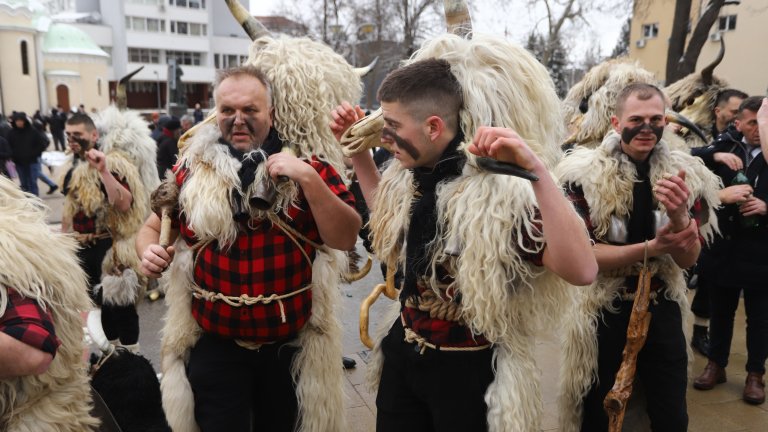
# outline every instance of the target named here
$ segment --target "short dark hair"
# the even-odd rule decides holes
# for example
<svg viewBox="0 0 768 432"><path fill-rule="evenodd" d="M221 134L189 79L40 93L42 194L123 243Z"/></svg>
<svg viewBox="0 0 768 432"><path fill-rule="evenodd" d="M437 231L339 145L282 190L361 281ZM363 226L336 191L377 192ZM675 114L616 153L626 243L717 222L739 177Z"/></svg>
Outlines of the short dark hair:
<svg viewBox="0 0 768 432"><path fill-rule="evenodd" d="M245 75L246 76L250 76L257 79L266 89L269 103L272 107L272 89L271 84L265 73L260 69L251 65L245 65L217 71L213 85L214 89L214 97L215 99L216 92L220 84L225 80L232 77Z"/></svg>
<svg viewBox="0 0 768 432"><path fill-rule="evenodd" d="M619 93L616 100L615 111L617 117L619 117L622 113L627 100L630 96L635 95L638 99L643 101L648 100L655 96L659 96L665 108L666 108L667 102L663 92L656 86L651 84L636 82L637 83L632 83L623 88Z"/></svg>
<svg viewBox="0 0 768 432"><path fill-rule="evenodd" d="M738 115L741 116L741 114L744 110L748 110L752 112L757 113L760 108L762 103L763 97L759 96L751 96L743 100L739 107L738 111Z"/></svg>
<svg viewBox="0 0 768 432"><path fill-rule="evenodd" d="M720 91L717 96L716 102L716 106L721 106L725 104L733 97L741 99L746 99L749 95L737 89L729 89L731 88Z"/></svg>
<svg viewBox="0 0 768 432"><path fill-rule="evenodd" d="M74 113L68 120L67 118L66 124L71 125L77 125L81 124L85 125L86 130L91 131L95 129L96 127L91 117L86 114L82 113Z"/></svg>
<svg viewBox="0 0 768 432"><path fill-rule="evenodd" d="M441 59L425 59L407 65L395 70L386 76L378 91L378 99L382 102L397 102L403 104L412 116L421 120L431 115L439 115L446 123L450 129L457 130L459 111L463 104L462 88L456 77L451 71L450 63Z"/></svg>

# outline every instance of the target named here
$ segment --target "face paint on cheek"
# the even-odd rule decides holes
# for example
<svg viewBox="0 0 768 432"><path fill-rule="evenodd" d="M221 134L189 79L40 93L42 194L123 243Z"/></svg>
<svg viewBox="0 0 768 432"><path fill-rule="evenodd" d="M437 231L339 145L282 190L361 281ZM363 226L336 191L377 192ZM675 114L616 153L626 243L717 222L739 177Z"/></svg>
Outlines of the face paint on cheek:
<svg viewBox="0 0 768 432"><path fill-rule="evenodd" d="M622 129L621 138L623 143L628 144L639 134L644 131L651 131L656 138L657 142L662 138L663 132L663 127L658 127L652 126L647 123L642 123L644 124L631 128L626 127Z"/></svg>
<svg viewBox="0 0 768 432"><path fill-rule="evenodd" d="M392 139L397 145L400 148L408 154L412 158L415 160L418 160L420 156L420 152L411 143L404 139L400 137L392 130L390 128L384 127L382 130L382 135L386 138Z"/></svg>
<svg viewBox="0 0 768 432"><path fill-rule="evenodd" d="M223 119L222 120L222 126L221 124L222 134L226 137L227 137L231 138L230 134L231 135L235 118L233 117L227 117Z"/></svg>

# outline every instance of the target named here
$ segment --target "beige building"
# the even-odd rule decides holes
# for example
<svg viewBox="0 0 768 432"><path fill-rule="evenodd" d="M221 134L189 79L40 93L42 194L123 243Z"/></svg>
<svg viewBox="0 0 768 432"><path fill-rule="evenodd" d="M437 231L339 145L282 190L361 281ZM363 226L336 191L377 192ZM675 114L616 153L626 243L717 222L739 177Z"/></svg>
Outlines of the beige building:
<svg viewBox="0 0 768 432"><path fill-rule="evenodd" d="M68 24L52 23L45 9L36 6L28 0L0 0L0 79L0 112L8 114L13 111L23 111L30 115L39 109L45 114L50 113L50 108L60 105L67 110L72 106L83 104L87 110L104 108L109 104L108 73L109 55L98 47L86 33Z"/></svg>
<svg viewBox="0 0 768 432"><path fill-rule="evenodd" d="M698 59L696 70L700 71L715 59L719 50L721 37L726 44L725 58L715 71L715 75L727 81L730 87L737 88L751 95L765 95L768 91L768 43L768 2L764 0L742 0L741 4L725 6L721 9L719 16L709 33L710 37L704 46ZM675 0L635 0L630 38L629 58L638 60L642 66L655 74L662 83L665 78L668 41L671 34L675 5ZM706 7L708 0L693 0L691 15L691 21L694 27L698 21L702 7Z"/></svg>

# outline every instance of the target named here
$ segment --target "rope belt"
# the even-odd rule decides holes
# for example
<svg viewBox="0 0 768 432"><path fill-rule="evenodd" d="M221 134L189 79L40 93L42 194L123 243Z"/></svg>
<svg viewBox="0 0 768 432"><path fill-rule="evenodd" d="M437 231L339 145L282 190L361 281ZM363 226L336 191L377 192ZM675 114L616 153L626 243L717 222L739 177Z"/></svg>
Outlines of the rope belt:
<svg viewBox="0 0 768 432"><path fill-rule="evenodd" d="M110 238L111 234L107 231L99 233L74 233L74 237L79 243L84 244L94 243L98 240Z"/></svg>
<svg viewBox="0 0 768 432"><path fill-rule="evenodd" d="M258 303L266 305L274 301L278 303L280 310L282 324L287 322L282 300L296 295L312 288L311 283L303 288L281 295L273 294L268 296L260 295L255 297L244 294L237 296L228 296L221 293L216 293L203 289L196 285L192 285L192 296L197 299L207 300L205 301L215 302L220 300L233 307L237 307L250 306Z"/></svg>
<svg viewBox="0 0 768 432"><path fill-rule="evenodd" d="M636 291L632 292L626 292L626 288L620 288L618 292L619 294L619 298L623 301L634 301L636 295ZM652 291L649 294L649 298L654 304L658 304L656 300L659 294L662 290Z"/></svg>
<svg viewBox="0 0 768 432"><path fill-rule="evenodd" d="M404 341L408 343L415 343L419 348L419 353L423 355L427 348L437 351L463 351L468 352L484 350L490 348L493 344L488 344L469 347L446 347L438 346L427 341L427 340L411 329L405 326L405 319L401 313L401 320L405 334Z"/></svg>
<svg viewBox="0 0 768 432"><path fill-rule="evenodd" d="M417 309L423 312L428 312L431 318L457 322L461 322L461 307L458 303L446 301L441 298L433 291L429 289L420 294L418 303L411 298L406 299L405 306L410 308Z"/></svg>
<svg viewBox="0 0 768 432"><path fill-rule="evenodd" d="M602 272L603 275L607 277L615 277L638 276L643 267L641 263L634 263L632 265L620 268L610 270ZM653 260L649 260L647 267L649 272L649 276L652 277L656 275L660 269L661 265L660 261Z"/></svg>

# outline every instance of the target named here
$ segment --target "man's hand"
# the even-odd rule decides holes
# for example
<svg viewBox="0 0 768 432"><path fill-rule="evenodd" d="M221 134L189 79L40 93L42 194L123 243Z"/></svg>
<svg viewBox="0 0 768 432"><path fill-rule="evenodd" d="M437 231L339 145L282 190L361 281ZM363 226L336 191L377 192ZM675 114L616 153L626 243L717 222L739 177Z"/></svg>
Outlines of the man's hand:
<svg viewBox="0 0 768 432"><path fill-rule="evenodd" d="M674 232L671 222L664 226L657 231L655 239L651 240L650 246L660 253L653 256L664 254L677 254L684 253L696 245L699 241L698 226L694 221L690 221L689 225L678 232Z"/></svg>
<svg viewBox="0 0 768 432"><path fill-rule="evenodd" d="M340 142L342 135L357 121L366 115L359 105L352 106L349 102L345 101L340 105L338 106L331 111L332 120L329 124L330 128L335 136L336 140Z"/></svg>
<svg viewBox="0 0 768 432"><path fill-rule="evenodd" d="M743 166L743 160L738 156L734 154L725 152L718 152L713 154L713 158L715 162L726 165L729 168L734 171L742 170Z"/></svg>
<svg viewBox="0 0 768 432"><path fill-rule="evenodd" d="M749 185L735 185L726 187L720 190L718 193L720 199L723 204L735 204L744 202L752 196L753 188Z"/></svg>
<svg viewBox="0 0 768 432"><path fill-rule="evenodd" d="M96 169L99 172L103 172L106 168L106 155L102 152L93 148L85 152L86 159L91 167Z"/></svg>
<svg viewBox="0 0 768 432"><path fill-rule="evenodd" d="M305 183L312 175L317 176L317 173L311 165L298 158L292 154L285 152L280 152L270 156L267 161L267 169L271 177L277 182L279 177L283 176L295 181L301 185Z"/></svg>
<svg viewBox="0 0 768 432"><path fill-rule="evenodd" d="M501 161L515 164L526 170L531 171L544 166L536 154L532 151L521 137L512 129L496 127L479 127L472 142L466 149L477 156L488 157Z"/></svg>
<svg viewBox="0 0 768 432"><path fill-rule="evenodd" d="M161 277L163 272L167 269L172 261L175 254L175 247L171 246L164 248L157 244L151 244L143 251L141 258L141 264L140 271L146 276L157 279Z"/></svg>
<svg viewBox="0 0 768 432"><path fill-rule="evenodd" d="M690 193L685 183L685 170L680 170L677 175L666 176L656 182L654 189L654 193L657 200L664 206L671 221L672 229L676 232L683 230L689 225L688 206L687 201Z"/></svg>
<svg viewBox="0 0 768 432"><path fill-rule="evenodd" d="M744 202L739 206L739 210L743 216L762 215L766 215L768 208L765 201L750 195L745 202Z"/></svg>

